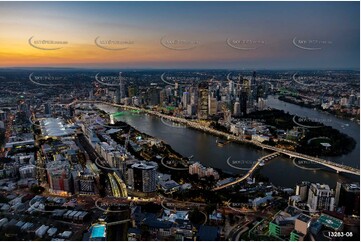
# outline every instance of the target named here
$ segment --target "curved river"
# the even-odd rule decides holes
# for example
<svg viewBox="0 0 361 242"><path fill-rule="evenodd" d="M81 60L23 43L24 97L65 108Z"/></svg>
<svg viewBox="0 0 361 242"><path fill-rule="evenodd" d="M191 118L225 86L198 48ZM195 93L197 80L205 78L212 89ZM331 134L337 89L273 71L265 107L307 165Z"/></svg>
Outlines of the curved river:
<svg viewBox="0 0 361 242"><path fill-rule="evenodd" d="M205 166L219 168L225 172L237 174L245 174L247 168L252 166L252 163L262 156L269 154L269 151L259 150L252 147L240 144L230 143L220 147L216 144L217 137L200 131L175 125L160 118L142 113L138 114L129 112L125 112L125 114L117 117L116 119L127 123L140 131L162 140L172 146L172 148L184 156L193 156L192 160L199 161ZM277 186L288 187L293 187L299 182L304 180L314 182L325 183L335 187L337 180L349 180L358 181L358 177L346 175L339 175L332 171L318 170L306 170L296 167L293 163L291 159L281 156L272 160L262 167L261 174L269 178L272 183ZM271 96L268 100L268 106L284 110L291 113L314 118L312 115L316 115L320 120L322 118L330 120L335 119L335 123L342 128L348 126L341 131L353 137L357 142L357 147L351 154L331 159L337 162L341 159L346 164L357 167L359 163L359 126L351 121L341 120L327 114L321 113L311 109L301 107L283 102ZM99 108L109 113L113 113L119 111L117 108L105 105L98 105ZM226 163L230 163L234 166L242 168L243 170L233 168Z"/></svg>

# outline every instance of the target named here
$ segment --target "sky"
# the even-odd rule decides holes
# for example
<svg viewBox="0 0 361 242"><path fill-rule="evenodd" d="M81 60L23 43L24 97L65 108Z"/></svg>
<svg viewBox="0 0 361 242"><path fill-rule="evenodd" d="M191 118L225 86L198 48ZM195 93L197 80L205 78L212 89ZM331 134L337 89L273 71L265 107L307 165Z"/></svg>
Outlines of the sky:
<svg viewBox="0 0 361 242"><path fill-rule="evenodd" d="M0 2L0 67L56 67L115 68L192 69L196 68L217 69L360 69L360 9L359 2Z"/></svg>

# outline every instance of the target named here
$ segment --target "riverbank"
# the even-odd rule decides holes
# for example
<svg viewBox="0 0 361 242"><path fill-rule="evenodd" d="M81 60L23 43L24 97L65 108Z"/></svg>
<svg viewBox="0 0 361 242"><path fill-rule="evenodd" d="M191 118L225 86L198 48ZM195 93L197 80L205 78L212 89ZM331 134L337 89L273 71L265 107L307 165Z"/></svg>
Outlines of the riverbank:
<svg viewBox="0 0 361 242"><path fill-rule="evenodd" d="M199 161L206 167L213 167L221 170L226 173L237 175L241 175L239 170L232 168L227 164L227 160L233 161L240 167L247 167L247 165L241 166L239 162L245 161L248 165L259 158L270 153L269 151L257 146L257 148L251 144L247 145L231 142L223 147L219 147L216 142L217 136L203 132L202 130L169 125L171 122L163 122L161 118L155 115L150 115L145 112L138 114L127 112L117 119L124 121L141 131L155 137L162 139L179 153L186 157L193 156L192 160ZM328 184L331 186L335 186L338 180L346 178L347 174L337 174L333 171L327 171L321 170L312 172L300 169L294 166L291 159L285 156L281 156L276 159L268 163L259 170L262 176L268 177L271 182L277 186L286 187L290 187L294 186L301 180ZM99 103L97 106L109 113L113 113L123 109L121 105L116 106ZM288 108L289 104L285 104L275 99L280 108ZM291 112L300 109L296 106L290 109ZM350 181L354 181L359 179L352 176ZM348 164L353 159L348 159L344 164ZM287 170L287 173L279 174L283 170ZM331 158L333 159L341 163L340 159ZM357 164L359 159L357 155ZM313 113L317 112L312 110ZM332 124L338 124L337 122Z"/></svg>
<svg viewBox="0 0 361 242"><path fill-rule="evenodd" d="M109 135L118 143L125 146L137 159L157 162L160 172L171 174L180 180L187 178L187 176L191 177L188 172L188 166L194 162L188 157L182 155L164 141L140 131L123 121L117 121L114 125L114 127L123 127L122 130ZM236 176L216 168L213 168L219 173L220 179L223 179ZM193 178L191 179L185 179L191 181L197 180ZM136 147L140 148L138 151ZM162 164L163 161L165 165Z"/></svg>
<svg viewBox="0 0 361 242"><path fill-rule="evenodd" d="M308 118L305 118L289 114L281 110L274 109L272 110L267 110L255 112L247 115L248 118L258 120L265 120L265 124L270 126L269 128L274 137L280 137L291 142L296 142L294 146L294 151L304 154L315 156L323 155L324 156L336 156L345 155L351 152L356 147L356 141L347 135L323 123L330 120L316 120ZM278 130L288 130L286 135L279 135Z"/></svg>
<svg viewBox="0 0 361 242"><path fill-rule="evenodd" d="M340 115L340 113L338 112L323 109L320 105L307 104L302 101L298 102L293 100L294 99L284 95L277 96L279 100L302 107L314 109L327 114L333 115L338 118L346 120L360 124L360 116L358 115L354 116L348 115Z"/></svg>

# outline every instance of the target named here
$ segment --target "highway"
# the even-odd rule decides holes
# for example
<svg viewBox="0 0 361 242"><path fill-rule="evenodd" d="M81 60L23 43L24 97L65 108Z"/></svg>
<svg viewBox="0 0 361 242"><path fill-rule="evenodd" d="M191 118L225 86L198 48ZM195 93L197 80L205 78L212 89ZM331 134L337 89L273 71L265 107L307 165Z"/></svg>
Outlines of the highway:
<svg viewBox="0 0 361 242"><path fill-rule="evenodd" d="M108 176L110 183L112 191L114 197L118 198L121 197L119 188L117 183L115 179L111 173L108 173Z"/></svg>
<svg viewBox="0 0 361 242"><path fill-rule="evenodd" d="M112 193L114 197L127 197L127 193L125 185L115 172L111 172L113 171L109 164L104 161L97 153L95 150L89 143L85 136L81 134L79 134L77 138L77 139L86 152L94 163L92 164L96 164L96 160L101 163L98 166L103 172L108 173L108 176L110 184L112 189Z"/></svg>
<svg viewBox="0 0 361 242"><path fill-rule="evenodd" d="M113 175L117 182L121 192L121 197L128 197L126 185L125 184L122 180L115 171L114 173L113 171Z"/></svg>

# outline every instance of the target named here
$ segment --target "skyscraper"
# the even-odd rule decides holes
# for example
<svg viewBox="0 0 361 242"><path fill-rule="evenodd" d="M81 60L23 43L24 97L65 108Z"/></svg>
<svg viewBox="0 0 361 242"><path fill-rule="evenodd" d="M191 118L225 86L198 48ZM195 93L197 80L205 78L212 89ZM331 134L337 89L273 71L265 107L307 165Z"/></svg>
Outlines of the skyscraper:
<svg viewBox="0 0 361 242"><path fill-rule="evenodd" d="M126 97L125 92L125 83L122 76L121 75L122 72L119 72L119 96L117 98L118 103L121 103L121 100Z"/></svg>
<svg viewBox="0 0 361 242"><path fill-rule="evenodd" d="M338 207L343 207L344 209L344 213L348 215L358 215L360 212L360 187L359 183L349 184L343 184L339 182L337 182L336 189L335 202L335 206Z"/></svg>
<svg viewBox="0 0 361 242"><path fill-rule="evenodd" d="M243 79L242 84L241 94L240 99L240 103L241 115L244 116L247 114L247 110L249 101L250 92L251 90L250 81L246 79Z"/></svg>
<svg viewBox="0 0 361 242"><path fill-rule="evenodd" d="M215 97L211 97L209 94L208 101L208 114L211 115L215 115L217 114L218 104L217 99Z"/></svg>
<svg viewBox="0 0 361 242"><path fill-rule="evenodd" d="M234 104L234 108L233 115L237 117L240 116L240 112L241 114L240 109L240 102L236 101Z"/></svg>
<svg viewBox="0 0 361 242"><path fill-rule="evenodd" d="M160 89L159 89L155 87L150 87L152 88L148 89L148 94L147 92L148 98L148 104L154 106L154 105L158 105L160 102Z"/></svg>
<svg viewBox="0 0 361 242"><path fill-rule="evenodd" d="M190 102L190 96L189 92L183 92L182 101L183 108L187 108L187 106Z"/></svg>
<svg viewBox="0 0 361 242"><path fill-rule="evenodd" d="M203 82L199 84L198 97L198 119L203 119L203 120L208 118L208 96L209 98L208 91L208 84L207 82Z"/></svg>
<svg viewBox="0 0 361 242"><path fill-rule="evenodd" d="M52 112L50 103L45 103L44 106L44 113L47 115L51 115Z"/></svg>
<svg viewBox="0 0 361 242"><path fill-rule="evenodd" d="M308 195L308 202L307 202L312 210L320 211L321 210L326 210L333 211L334 209L334 202L335 200L333 192L328 185L324 185L326 184L321 185L317 183L318 184L311 184Z"/></svg>
<svg viewBox="0 0 361 242"><path fill-rule="evenodd" d="M156 191L156 170L157 166L156 163L150 162L140 162L134 164L129 167L128 172L128 186L133 190L147 193Z"/></svg>

